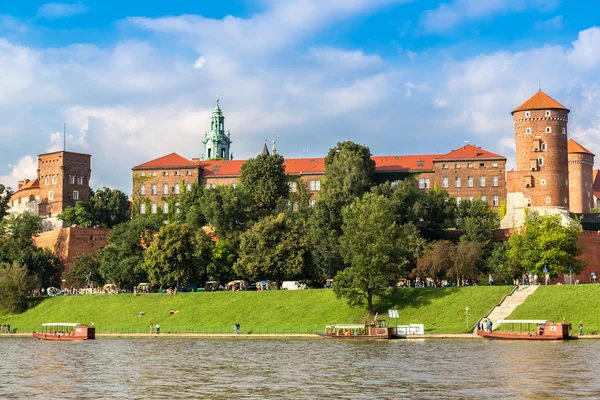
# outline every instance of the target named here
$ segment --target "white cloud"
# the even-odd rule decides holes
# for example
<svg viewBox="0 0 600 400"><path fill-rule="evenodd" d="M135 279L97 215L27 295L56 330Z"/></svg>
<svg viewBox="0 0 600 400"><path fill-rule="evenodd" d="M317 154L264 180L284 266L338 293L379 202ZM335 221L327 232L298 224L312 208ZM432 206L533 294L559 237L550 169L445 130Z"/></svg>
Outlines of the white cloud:
<svg viewBox="0 0 600 400"><path fill-rule="evenodd" d="M79 2L74 4L62 3L47 3L41 6L38 11L38 16L44 18L51 19L55 19L69 17L76 15L85 13L88 11L87 7Z"/></svg>
<svg viewBox="0 0 600 400"><path fill-rule="evenodd" d="M335 68L344 69L358 69L376 67L381 67L384 63L381 57L377 54L371 55L367 55L361 50L349 51L328 47L314 47L309 49L310 57L321 63Z"/></svg>
<svg viewBox="0 0 600 400"><path fill-rule="evenodd" d="M459 25L466 22L476 20L493 17L499 15L521 12L532 9L544 11L549 11L554 9L559 5L559 0L454 0L451 2L441 4L438 8L424 12L422 19L422 25L427 33L442 33L452 31Z"/></svg>
<svg viewBox="0 0 600 400"><path fill-rule="evenodd" d="M16 191L18 187L18 181L26 179L33 179L37 178L37 159L30 155L26 155L18 160L17 164L9 164L10 172L9 174L4 176L0 176L0 182L6 186L11 187L13 191Z"/></svg>
<svg viewBox="0 0 600 400"><path fill-rule="evenodd" d="M562 15L558 15L548 20L547 20L535 22L534 27L539 30L546 30L550 31L557 30L563 28L563 19Z"/></svg>
<svg viewBox="0 0 600 400"><path fill-rule="evenodd" d="M600 64L600 27L594 27L580 32L577 40L573 42L573 49L569 54L569 61L577 68L583 68L588 69L597 68Z"/></svg>
<svg viewBox="0 0 600 400"><path fill-rule="evenodd" d="M197 58L193 66L194 66L195 69L199 69L203 67L204 66L206 62L206 58L202 56L201 56Z"/></svg>

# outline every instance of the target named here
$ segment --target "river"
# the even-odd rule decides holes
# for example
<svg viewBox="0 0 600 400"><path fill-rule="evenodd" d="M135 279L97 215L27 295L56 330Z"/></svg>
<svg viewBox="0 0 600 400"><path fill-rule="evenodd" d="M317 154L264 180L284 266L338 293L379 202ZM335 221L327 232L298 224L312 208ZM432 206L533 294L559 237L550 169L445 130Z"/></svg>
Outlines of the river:
<svg viewBox="0 0 600 400"><path fill-rule="evenodd" d="M600 368L600 340L586 340L563 342L528 342L473 340L402 340L379 342L349 342L321 339L310 340L290 339L184 339L166 338L130 339L102 338L88 342L48 342L25 338L0 338L0 398L88 398L92 399L105 398L174 399L185 398L236 399L276 398L293 399L368 399L376 397L385 399L412 398L426 399L503 398L587 398L600 396L600 384L596 373Z"/></svg>

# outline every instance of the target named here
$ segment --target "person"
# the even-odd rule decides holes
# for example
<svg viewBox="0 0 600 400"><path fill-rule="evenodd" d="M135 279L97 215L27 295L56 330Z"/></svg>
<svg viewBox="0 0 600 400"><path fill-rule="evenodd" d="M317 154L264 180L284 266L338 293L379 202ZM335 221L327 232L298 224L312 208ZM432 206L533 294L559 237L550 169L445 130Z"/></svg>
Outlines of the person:
<svg viewBox="0 0 600 400"><path fill-rule="evenodd" d="M151 335L153 332L153 324L150 324L149 327L149 331Z"/></svg>
<svg viewBox="0 0 600 400"><path fill-rule="evenodd" d="M159 334L160 332L160 324L157 323L156 326L156 334Z"/></svg>
<svg viewBox="0 0 600 400"><path fill-rule="evenodd" d="M489 319L487 323L488 327L488 331L491 332L492 332L493 328L493 322L490 320Z"/></svg>
<svg viewBox="0 0 600 400"><path fill-rule="evenodd" d="M234 326L234 334L239 334L240 326L239 322L236 322Z"/></svg>
<svg viewBox="0 0 600 400"><path fill-rule="evenodd" d="M493 282L493 277L490 273L488 278L489 284L489 286L493 286L494 280Z"/></svg>
<svg viewBox="0 0 600 400"><path fill-rule="evenodd" d="M583 325L582 321L580 321L579 328L579 335L582 336L583 336L584 332L583 334Z"/></svg>
<svg viewBox="0 0 600 400"><path fill-rule="evenodd" d="M476 329L477 331L481 330L481 323L479 320L476 325Z"/></svg>

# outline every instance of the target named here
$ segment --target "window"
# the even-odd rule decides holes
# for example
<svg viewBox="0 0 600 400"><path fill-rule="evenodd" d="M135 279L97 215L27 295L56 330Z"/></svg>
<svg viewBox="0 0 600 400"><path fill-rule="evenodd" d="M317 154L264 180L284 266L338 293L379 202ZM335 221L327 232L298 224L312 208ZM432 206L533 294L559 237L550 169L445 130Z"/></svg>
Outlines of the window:
<svg viewBox="0 0 600 400"><path fill-rule="evenodd" d="M186 183L186 192L190 192L192 188L192 184L188 183L187 185Z"/></svg>
<svg viewBox="0 0 600 400"><path fill-rule="evenodd" d="M83 185L83 177L77 177L77 184L82 185Z"/></svg>
<svg viewBox="0 0 600 400"><path fill-rule="evenodd" d="M480 163L479 166L479 168L485 168L485 163Z"/></svg>
<svg viewBox="0 0 600 400"><path fill-rule="evenodd" d="M168 184L163 184L163 189L162 191L164 195L167 195L169 192L169 188Z"/></svg>
<svg viewBox="0 0 600 400"><path fill-rule="evenodd" d="M550 203L551 202L551 198L549 197L547 197L546 200L547 203Z"/></svg>
<svg viewBox="0 0 600 400"><path fill-rule="evenodd" d="M297 192L297 182L289 182L289 183L290 192L294 192L293 193Z"/></svg>
<svg viewBox="0 0 600 400"><path fill-rule="evenodd" d="M47 175L45 178L45 184L48 185L49 185L49 178Z"/></svg>
<svg viewBox="0 0 600 400"><path fill-rule="evenodd" d="M487 200L486 196L481 196L481 200L484 202L487 202Z"/></svg>
<svg viewBox="0 0 600 400"><path fill-rule="evenodd" d="M461 201L461 197L456 197L456 203L459 204L460 204Z"/></svg>
<svg viewBox="0 0 600 400"><path fill-rule="evenodd" d="M480 187L485 187L486 185L486 178L485 176L481 176L480 179Z"/></svg>
<svg viewBox="0 0 600 400"><path fill-rule="evenodd" d="M499 196L497 195L496 194L493 198L493 205L494 207L498 207L499 205Z"/></svg>
<svg viewBox="0 0 600 400"><path fill-rule="evenodd" d="M469 196L469 201L473 201L474 199L474 197L473 196Z"/></svg>
<svg viewBox="0 0 600 400"><path fill-rule="evenodd" d="M152 184L151 189L151 193L152 195L156 195L157 193L157 188L156 184Z"/></svg>
<svg viewBox="0 0 600 400"><path fill-rule="evenodd" d="M540 147L542 151L546 151L547 147L546 143L542 143Z"/></svg>
<svg viewBox="0 0 600 400"><path fill-rule="evenodd" d="M152 214L156 214L157 212L157 207L156 203L152 203L151 208L151 212Z"/></svg>
<svg viewBox="0 0 600 400"><path fill-rule="evenodd" d="M163 206L163 213L166 214L167 214L169 210L169 206L168 203L164 203Z"/></svg>
<svg viewBox="0 0 600 400"><path fill-rule="evenodd" d="M461 186L461 178L459 177L455 177L455 186L456 188L460 188Z"/></svg>
<svg viewBox="0 0 600 400"><path fill-rule="evenodd" d="M180 176L180 171L175 171L174 174L176 176Z"/></svg>
<svg viewBox="0 0 600 400"><path fill-rule="evenodd" d="M444 169L448 169L448 164L442 164L442 168Z"/></svg>
<svg viewBox="0 0 600 400"><path fill-rule="evenodd" d="M162 175L165 176L169 176L169 175L168 171L163 171Z"/></svg>
<svg viewBox="0 0 600 400"><path fill-rule="evenodd" d="M73 200L78 200L79 198L79 192L77 191L73 191Z"/></svg>
<svg viewBox="0 0 600 400"><path fill-rule="evenodd" d="M419 178L419 189L425 189L429 188L430 180L425 178L421 178L420 180Z"/></svg>
<svg viewBox="0 0 600 400"><path fill-rule="evenodd" d="M525 117L528 118L530 118L530 112L528 111L525 112Z"/></svg>
<svg viewBox="0 0 600 400"><path fill-rule="evenodd" d="M316 200L312 199L311 199L309 203L310 207L314 207L316 203Z"/></svg>
<svg viewBox="0 0 600 400"><path fill-rule="evenodd" d="M566 128L562 128L562 134L566 134Z"/></svg>
<svg viewBox="0 0 600 400"><path fill-rule="evenodd" d="M531 204L531 198L526 198L526 202L527 204Z"/></svg>
<svg viewBox="0 0 600 400"><path fill-rule="evenodd" d="M192 171L188 170L184 171L186 172L186 176L191 176L192 175Z"/></svg>
<svg viewBox="0 0 600 400"><path fill-rule="evenodd" d="M472 176L470 176L468 177L467 186L469 187L473 187L474 185L474 180Z"/></svg>
<svg viewBox="0 0 600 400"><path fill-rule="evenodd" d="M48 199L50 200L54 200L54 193L53 191L49 191L48 194Z"/></svg>
<svg viewBox="0 0 600 400"><path fill-rule="evenodd" d="M540 185L546 185L547 182L546 179L541 179L540 183L542 184Z"/></svg>
<svg viewBox="0 0 600 400"><path fill-rule="evenodd" d="M310 190L313 191L320 191L320 180L315 180L317 181L312 180L311 182L310 180Z"/></svg>
<svg viewBox="0 0 600 400"><path fill-rule="evenodd" d="M177 201L175 204L175 213L180 213L179 203Z"/></svg>
<svg viewBox="0 0 600 400"><path fill-rule="evenodd" d="M542 166L543 164L543 159L544 158L540 157L537 159L538 165L538 166Z"/></svg>
<svg viewBox="0 0 600 400"><path fill-rule="evenodd" d="M467 166L467 168L473 168L473 164L472 163L468 163Z"/></svg>
<svg viewBox="0 0 600 400"><path fill-rule="evenodd" d="M140 195L142 196L146 195L146 189L144 184L143 184L141 185L140 186Z"/></svg>
<svg viewBox="0 0 600 400"><path fill-rule="evenodd" d="M70 175L69 178L69 182L70 184L74 184L75 182L75 176Z"/></svg>
<svg viewBox="0 0 600 400"><path fill-rule="evenodd" d="M141 177L145 177L146 175L145 171L141 171L143 172L140 172L139 176Z"/></svg>
<svg viewBox="0 0 600 400"><path fill-rule="evenodd" d="M492 186L497 187L498 185L498 180L499 182L498 176L493 176L492 179Z"/></svg>
<svg viewBox="0 0 600 400"><path fill-rule="evenodd" d="M497 162L493 162L492 164L492 168L498 168L498 163Z"/></svg>
<svg viewBox="0 0 600 400"><path fill-rule="evenodd" d="M54 175L52 177L52 183L55 184L57 183L57 177L58 176Z"/></svg>
<svg viewBox="0 0 600 400"><path fill-rule="evenodd" d="M448 188L449 184L448 179L448 177L443 177L442 184L443 188Z"/></svg>
<svg viewBox="0 0 600 400"><path fill-rule="evenodd" d="M546 127L546 131L544 132L548 133L551 133L552 132L551 127Z"/></svg>
<svg viewBox="0 0 600 400"><path fill-rule="evenodd" d="M526 134L531 134L532 131L530 127L526 128Z"/></svg>
<svg viewBox="0 0 600 400"><path fill-rule="evenodd" d="M145 214L146 210L145 209L145 205L146 204L142 203L140 205L140 214Z"/></svg>
<svg viewBox="0 0 600 400"><path fill-rule="evenodd" d="M545 116L551 116L551 112L548 110L546 111L545 112Z"/></svg>
<svg viewBox="0 0 600 400"><path fill-rule="evenodd" d="M174 185L174 193L176 194L180 194L180 184L178 183Z"/></svg>
<svg viewBox="0 0 600 400"><path fill-rule="evenodd" d="M153 171L151 175L154 177L157 176L157 172L155 171Z"/></svg>
<svg viewBox="0 0 600 400"><path fill-rule="evenodd" d="M204 186L206 189L210 189L211 188L211 184L207 184L209 183L205 184Z"/></svg>
<svg viewBox="0 0 600 400"><path fill-rule="evenodd" d="M455 169L460 169L461 167L462 166L458 163L454 164L454 166Z"/></svg>

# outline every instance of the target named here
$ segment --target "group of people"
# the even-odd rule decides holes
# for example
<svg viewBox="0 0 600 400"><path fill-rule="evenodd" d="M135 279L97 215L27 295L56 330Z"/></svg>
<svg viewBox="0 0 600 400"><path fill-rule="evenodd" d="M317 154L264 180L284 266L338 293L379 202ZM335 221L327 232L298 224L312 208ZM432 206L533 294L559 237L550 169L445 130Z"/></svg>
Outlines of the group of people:
<svg viewBox="0 0 600 400"><path fill-rule="evenodd" d="M160 324L157 323L154 327L153 324L150 324L149 327L149 332L150 334L157 333L155 334L160 334ZM155 328L155 333L154 331Z"/></svg>
<svg viewBox="0 0 600 400"><path fill-rule="evenodd" d="M492 332L493 330L493 323L491 320L487 319L483 319L483 320L477 322L476 327L477 330L487 331L488 332Z"/></svg>
<svg viewBox="0 0 600 400"><path fill-rule="evenodd" d="M7 334L7 333L11 333L10 329L10 325L8 324L3 324L1 325L0 326L0 333Z"/></svg>

